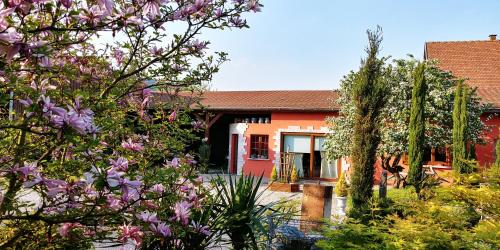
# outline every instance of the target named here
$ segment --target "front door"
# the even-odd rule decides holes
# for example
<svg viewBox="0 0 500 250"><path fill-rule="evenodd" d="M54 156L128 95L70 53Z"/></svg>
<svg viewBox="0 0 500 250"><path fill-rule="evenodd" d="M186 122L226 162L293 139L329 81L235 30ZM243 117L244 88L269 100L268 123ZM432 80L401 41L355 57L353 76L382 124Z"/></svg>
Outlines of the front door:
<svg viewBox="0 0 500 250"><path fill-rule="evenodd" d="M230 172L232 174L237 174L238 153L238 134L232 134L231 139L231 153Z"/></svg>

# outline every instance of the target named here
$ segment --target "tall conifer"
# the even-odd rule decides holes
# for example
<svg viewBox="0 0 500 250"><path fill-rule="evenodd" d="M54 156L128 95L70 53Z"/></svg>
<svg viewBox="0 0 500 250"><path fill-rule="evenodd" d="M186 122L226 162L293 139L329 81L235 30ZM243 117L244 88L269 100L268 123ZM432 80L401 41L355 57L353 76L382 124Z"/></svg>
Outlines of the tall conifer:
<svg viewBox="0 0 500 250"><path fill-rule="evenodd" d="M409 130L409 150L408 154L409 158L409 181L415 188L418 194L420 191L420 187L423 175L422 174L422 168L424 155L425 131L425 110L424 106L425 104L426 86L424 73L425 73L425 63L420 63L417 67L414 73L414 84L412 92L412 101L410 113Z"/></svg>
<svg viewBox="0 0 500 250"><path fill-rule="evenodd" d="M355 113L352 144L352 162L353 172L351 178L351 192L354 209L356 211L366 206L373 194L374 166L376 159L376 151L380 141L379 128L381 110L384 104L384 99L386 92L386 85L381 76L383 60L377 58L382 39L380 26L376 31L367 31L369 40L369 45L366 50L367 54L367 58L362 61L361 70L357 73L352 92L352 96L355 107Z"/></svg>

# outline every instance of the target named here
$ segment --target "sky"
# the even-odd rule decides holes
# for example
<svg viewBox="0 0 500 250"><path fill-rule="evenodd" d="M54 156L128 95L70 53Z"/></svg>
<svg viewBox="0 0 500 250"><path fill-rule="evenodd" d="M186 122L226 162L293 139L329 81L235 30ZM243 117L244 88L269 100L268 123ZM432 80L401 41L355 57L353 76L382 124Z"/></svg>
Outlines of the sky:
<svg viewBox="0 0 500 250"><path fill-rule="evenodd" d="M358 69L367 42L366 29L375 29L378 24L383 28L382 56L392 56L392 58L403 58L412 53L416 58L423 58L424 45L426 41L487 40L489 34L500 34L500 0L332 0L260 0L264 5L262 12L246 16L251 29L215 31L209 31L202 34L202 38L211 41L209 48L213 51L226 51L229 55L230 61L223 64L210 85L212 90L283 90L306 89L335 89L339 87L339 80L350 71Z"/></svg>

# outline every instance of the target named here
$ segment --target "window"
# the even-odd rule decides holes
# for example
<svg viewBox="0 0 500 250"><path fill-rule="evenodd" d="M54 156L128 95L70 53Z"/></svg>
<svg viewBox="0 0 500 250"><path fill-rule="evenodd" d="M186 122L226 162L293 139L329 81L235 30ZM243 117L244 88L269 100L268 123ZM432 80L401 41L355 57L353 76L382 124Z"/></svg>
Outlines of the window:
<svg viewBox="0 0 500 250"><path fill-rule="evenodd" d="M426 147L424 153L424 163L427 164L432 165L449 164L450 162L450 157L449 153L448 148L444 147L434 148Z"/></svg>
<svg viewBox="0 0 500 250"><path fill-rule="evenodd" d="M250 156L251 159L268 159L268 135L251 135Z"/></svg>

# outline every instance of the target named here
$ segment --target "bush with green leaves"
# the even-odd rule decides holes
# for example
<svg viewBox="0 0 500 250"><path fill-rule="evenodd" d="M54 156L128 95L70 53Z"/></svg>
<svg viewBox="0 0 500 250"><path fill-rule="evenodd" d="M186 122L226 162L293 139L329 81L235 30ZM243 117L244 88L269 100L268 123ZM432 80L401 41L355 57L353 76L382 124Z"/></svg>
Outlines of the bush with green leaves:
<svg viewBox="0 0 500 250"><path fill-rule="evenodd" d="M324 249L340 249L344 248L357 249L494 249L500 249L500 168L492 167L470 178L474 174L463 176L462 182L446 187L434 187L429 190L430 194L425 197L428 199L419 199L413 188L400 189L389 189L387 200L379 200L373 199L373 203L365 215L366 220L360 221L349 218L342 223L333 225L325 229L326 239L319 242L318 246ZM476 181L479 177L480 184Z"/></svg>
<svg viewBox="0 0 500 250"><path fill-rule="evenodd" d="M271 202L264 205L259 204L259 200L263 193L259 188L262 181L262 175L257 179L253 176L244 176L238 177L229 177L229 182L219 178L218 183L215 187L220 198L219 207L220 211L218 224L215 228L223 234L228 235L234 249L257 249L261 238L267 236L267 230L265 226L266 218L266 212L270 211L277 202Z"/></svg>

